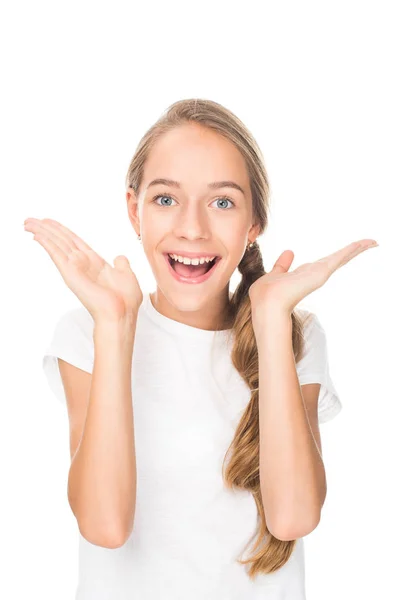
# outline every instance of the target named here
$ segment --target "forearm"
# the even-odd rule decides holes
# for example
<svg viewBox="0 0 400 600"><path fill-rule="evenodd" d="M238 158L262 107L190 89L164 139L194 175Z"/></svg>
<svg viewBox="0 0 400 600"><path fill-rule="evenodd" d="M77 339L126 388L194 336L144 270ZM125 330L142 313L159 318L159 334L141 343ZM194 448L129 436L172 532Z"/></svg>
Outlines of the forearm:
<svg viewBox="0 0 400 600"><path fill-rule="evenodd" d="M123 540L133 528L136 494L136 466L131 381L132 359L136 322L136 318L125 324L95 323L93 336L94 342L94 362L90 394L85 424L80 444L70 467L68 483L68 495L71 507L77 519L82 535L97 545L102 545L111 540Z"/></svg>
<svg viewBox="0 0 400 600"><path fill-rule="evenodd" d="M259 365L259 420L260 442L260 483L267 526L271 525L271 532L277 531L277 537L286 536L291 540L303 536L302 532L314 529L319 521L321 508L326 494L326 482L324 465L309 424L297 374L292 345L292 325L290 315L266 311L262 325L258 327L257 342Z"/></svg>

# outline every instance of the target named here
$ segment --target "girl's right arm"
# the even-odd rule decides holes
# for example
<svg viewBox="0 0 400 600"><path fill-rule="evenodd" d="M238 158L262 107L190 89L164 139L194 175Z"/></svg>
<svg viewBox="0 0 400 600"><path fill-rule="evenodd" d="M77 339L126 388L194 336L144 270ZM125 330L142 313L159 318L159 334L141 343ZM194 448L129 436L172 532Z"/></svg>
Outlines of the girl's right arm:
<svg viewBox="0 0 400 600"><path fill-rule="evenodd" d="M93 544L112 548L120 546L127 540L133 528L136 494L136 465L131 381L133 349L138 311L143 299L142 291L127 258L122 255L116 256L113 268L83 240L67 227L54 220L29 218L24 222L25 230L33 232L35 238L48 253L68 286L90 313L93 319L94 364L91 375L64 361L59 363L68 406L72 459L68 480L68 498L82 535Z"/></svg>
<svg viewBox="0 0 400 600"><path fill-rule="evenodd" d="M72 459L68 480L68 499L82 535L93 544L113 549L124 544L133 529L136 495L136 463L131 382L132 357L136 325L136 317L120 323L101 321L94 323L94 362L92 374L86 373L67 363L61 364L60 370L67 398L71 437L71 453ZM85 393L88 397L84 402Z"/></svg>

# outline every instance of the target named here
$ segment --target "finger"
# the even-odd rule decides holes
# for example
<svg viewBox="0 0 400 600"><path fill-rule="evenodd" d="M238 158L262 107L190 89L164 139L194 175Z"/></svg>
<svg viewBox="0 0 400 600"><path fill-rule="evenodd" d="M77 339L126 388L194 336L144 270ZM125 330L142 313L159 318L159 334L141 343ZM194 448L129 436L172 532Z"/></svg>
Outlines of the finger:
<svg viewBox="0 0 400 600"><path fill-rule="evenodd" d="M278 258L273 267L272 272L276 273L283 272L287 272L291 265L293 261L294 257L294 253L290 250L285 250Z"/></svg>
<svg viewBox="0 0 400 600"><path fill-rule="evenodd" d="M35 234L39 234L49 239L61 249L66 255L70 254L74 250L79 251L78 249L72 241L64 238L56 229L49 224L38 220L39 221L35 221L25 224L25 230L30 231Z"/></svg>
<svg viewBox="0 0 400 600"><path fill-rule="evenodd" d="M62 235L72 243L79 249L85 252L92 254L96 254L95 251L71 230L64 225L59 222L55 220L47 218L42 220L45 221L50 225L50 224Z"/></svg>
<svg viewBox="0 0 400 600"><path fill-rule="evenodd" d="M41 225L49 229L55 235L56 235L72 248L75 250L78 250L78 247L75 242L72 236L67 234L63 229L58 222L48 218L46 218L41 220Z"/></svg>
<svg viewBox="0 0 400 600"><path fill-rule="evenodd" d="M64 225L55 220L51 220L51 222L73 241L80 250L90 253L96 254L94 250L87 243L71 230Z"/></svg>
<svg viewBox="0 0 400 600"><path fill-rule="evenodd" d="M68 258L66 254L62 250L62 249L50 239L43 234L39 233L35 233L34 240L39 242L46 250L54 263L61 273L66 267L68 262Z"/></svg>
<svg viewBox="0 0 400 600"><path fill-rule="evenodd" d="M348 262L356 256L371 246L376 244L375 240L369 239L364 239L352 243L337 251L317 261L318 262L326 263L332 272L336 270Z"/></svg>
<svg viewBox="0 0 400 600"><path fill-rule="evenodd" d="M118 255L120 256L115 257L113 261L114 265L117 270L124 271L131 271L131 269L129 261L127 257L123 255Z"/></svg>

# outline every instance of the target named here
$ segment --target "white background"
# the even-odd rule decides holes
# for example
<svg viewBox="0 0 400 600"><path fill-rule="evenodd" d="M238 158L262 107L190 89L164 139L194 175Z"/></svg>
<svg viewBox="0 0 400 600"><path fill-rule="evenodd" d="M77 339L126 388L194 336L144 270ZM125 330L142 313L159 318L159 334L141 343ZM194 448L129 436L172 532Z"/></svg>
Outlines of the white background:
<svg viewBox="0 0 400 600"><path fill-rule="evenodd" d="M124 177L140 137L173 101L191 97L210 98L223 104L245 122L263 149L272 191L272 219L261 243L267 271L285 248L296 253L292 268L324 256L364 236L376 239L380 246L363 253L333 274L326 284L300 304L318 314L327 334L331 374L344 408L338 417L320 427L329 490L318 529L305 538L307 599L318 600L394 598L398 589L399 495L397 491L399 407L398 227L399 181L399 19L395 16L396 2L309 2L139 2L19 2L4 2L0 14L1 74L1 259L2 301L1 452L2 491L0 497L3 558L0 597L72 600L77 582L78 527L66 499L69 452L67 414L49 390L41 370L42 356L59 314L80 303L64 283L49 255L22 226L25 217L53 218L67 225L110 261L119 254L127 254L144 290L156 289L150 270L127 216Z"/></svg>

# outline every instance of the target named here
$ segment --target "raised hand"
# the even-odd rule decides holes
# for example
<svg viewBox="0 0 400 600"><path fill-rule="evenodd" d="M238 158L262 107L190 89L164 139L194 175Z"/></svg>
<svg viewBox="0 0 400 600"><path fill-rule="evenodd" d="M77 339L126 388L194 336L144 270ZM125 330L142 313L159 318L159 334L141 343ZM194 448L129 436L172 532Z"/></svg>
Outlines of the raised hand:
<svg viewBox="0 0 400 600"><path fill-rule="evenodd" d="M91 314L94 320L120 321L137 311L144 298L136 277L131 268L127 257L120 255L113 260L114 268L110 265L77 235L59 222L47 218L43 219L27 218L24 223L24 229L34 234L33 239L39 242L47 252L59 271L65 283L78 298Z"/></svg>
<svg viewBox="0 0 400 600"><path fill-rule="evenodd" d="M289 272L288 270L293 261L294 253L290 250L285 250L278 258L272 270L255 281L249 288L249 294L253 314L261 314L267 305L290 314L298 303L305 297L318 288L322 287L334 272L362 252L371 247L378 246L377 241L370 239L363 239L352 243L337 251L312 263L306 263Z"/></svg>

